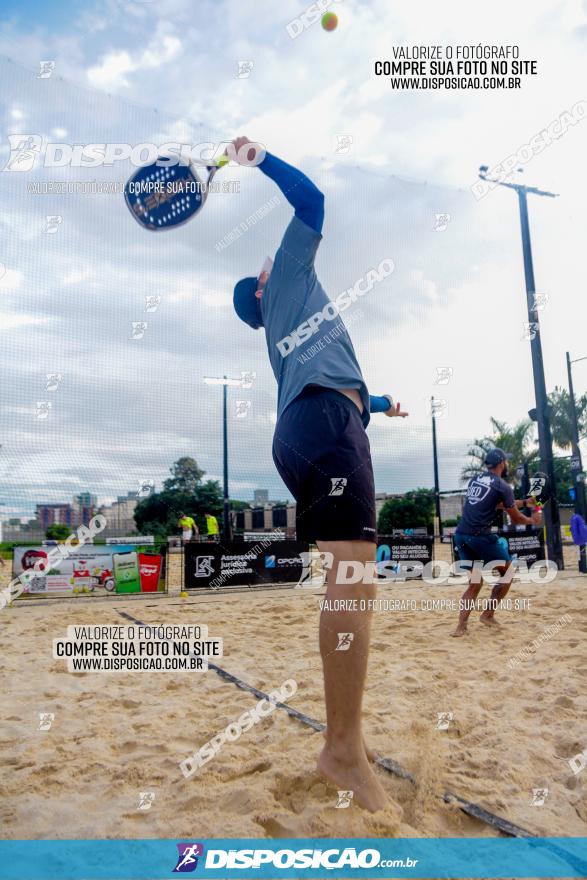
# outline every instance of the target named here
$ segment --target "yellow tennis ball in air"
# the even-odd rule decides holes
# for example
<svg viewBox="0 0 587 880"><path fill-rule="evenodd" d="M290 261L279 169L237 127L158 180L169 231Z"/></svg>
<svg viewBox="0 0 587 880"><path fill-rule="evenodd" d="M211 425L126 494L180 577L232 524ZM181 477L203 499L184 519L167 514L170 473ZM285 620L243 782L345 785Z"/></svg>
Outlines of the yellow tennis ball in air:
<svg viewBox="0 0 587 880"><path fill-rule="evenodd" d="M327 12L322 16L321 23L324 30L329 31L333 31L337 27L338 23L338 18L336 14L331 12Z"/></svg>
<svg viewBox="0 0 587 880"><path fill-rule="evenodd" d="M185 599L189 598L189 593L186 591L181 591L180 593L180 597L181 599Z"/></svg>
<svg viewBox="0 0 587 880"><path fill-rule="evenodd" d="M222 167L230 162L230 159L228 155L222 155L217 161L216 163L218 168L222 168Z"/></svg>

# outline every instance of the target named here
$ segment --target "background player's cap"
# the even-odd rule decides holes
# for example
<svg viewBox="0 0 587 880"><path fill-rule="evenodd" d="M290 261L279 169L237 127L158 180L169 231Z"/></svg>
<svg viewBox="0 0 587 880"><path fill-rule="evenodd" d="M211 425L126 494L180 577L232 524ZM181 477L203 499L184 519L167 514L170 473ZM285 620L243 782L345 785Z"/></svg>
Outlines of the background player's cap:
<svg viewBox="0 0 587 880"><path fill-rule="evenodd" d="M495 447L486 454L485 460L485 464L490 467L496 467L501 463L512 459L512 454L504 452L502 449Z"/></svg>

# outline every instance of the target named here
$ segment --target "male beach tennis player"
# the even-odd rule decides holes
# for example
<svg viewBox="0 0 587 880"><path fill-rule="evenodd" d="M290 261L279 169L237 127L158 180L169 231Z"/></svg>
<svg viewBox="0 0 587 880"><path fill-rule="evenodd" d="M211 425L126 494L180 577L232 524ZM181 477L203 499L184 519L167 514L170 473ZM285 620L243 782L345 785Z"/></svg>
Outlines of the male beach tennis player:
<svg viewBox="0 0 587 880"><path fill-rule="evenodd" d="M493 615L500 602L508 593L515 570L511 564L511 559L506 541L501 541L491 529L496 510L505 509L514 524L539 525L541 521L541 509L536 509L529 518L518 509L529 503L529 499L515 501L512 487L506 481L508 474L508 461L512 456L497 447L490 450L485 457L485 470L469 480L463 512L454 535L455 548L461 560L468 560L472 565L468 588L461 598L461 608L457 627L453 634L458 637L466 634L468 620L482 586L481 569L485 563L496 562L495 568L500 574L500 578L493 588L489 605L481 614L480 620L487 625L497 625Z"/></svg>
<svg viewBox="0 0 587 880"><path fill-rule="evenodd" d="M324 197L317 187L301 172L268 153L258 168L277 185L296 212L287 228L270 271L240 280L234 288L234 307L239 317L254 329L264 328L269 356L278 385L278 408L272 455L282 479L297 502L296 527L298 540L316 543L320 551L332 554L333 561L327 575L327 606L338 607L336 600L360 600L346 603L347 607L375 597L374 584L337 584L338 562L373 563L376 551L376 518L374 480L367 430L371 412L381 411L390 416L407 416L389 396L370 398L347 330L317 278L313 262L320 242L324 213ZM386 806L387 798L370 765L362 735L362 704L370 637L370 614L359 610L321 610L319 640L323 664L327 723L326 742L318 760L318 770L340 789L354 791L354 801L373 812ZM305 348L283 344L303 325L310 332L313 356L302 357ZM352 633L349 650L337 650L339 635ZM241 137L234 140L236 154L249 139ZM332 318L319 321L326 311Z"/></svg>
<svg viewBox="0 0 587 880"><path fill-rule="evenodd" d="M189 543L193 537L196 537L200 534L195 520L190 516L182 512L178 521L178 525L182 531L182 541L185 543Z"/></svg>

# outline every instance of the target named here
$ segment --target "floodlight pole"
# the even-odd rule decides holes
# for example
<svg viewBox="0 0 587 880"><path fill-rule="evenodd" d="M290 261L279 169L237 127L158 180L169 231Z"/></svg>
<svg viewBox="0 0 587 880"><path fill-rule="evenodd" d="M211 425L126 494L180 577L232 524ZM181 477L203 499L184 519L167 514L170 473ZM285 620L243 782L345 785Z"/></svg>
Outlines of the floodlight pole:
<svg viewBox="0 0 587 880"><path fill-rule="evenodd" d="M537 306L528 211L527 200L528 193L545 197L554 198L558 195L537 188L488 178L486 174L486 167L482 166L479 173L481 179L515 191L518 197L528 316L536 404L535 417L538 429L539 449L541 469L549 478L551 498L544 510L548 558L554 562L560 570L564 569L563 553L553 456L549 406L546 389L540 332L539 316Z"/></svg>
<svg viewBox="0 0 587 880"><path fill-rule="evenodd" d="M434 397L432 395L431 400L432 434L433 452L434 482L434 489L436 514L438 525L438 535L442 539L442 528L440 502L439 475L437 441L436 426L436 414Z"/></svg>
<svg viewBox="0 0 587 880"><path fill-rule="evenodd" d="M228 473L228 427L227 404L227 390L229 385L237 386L242 385L243 379L231 378L225 375L222 377L204 377L204 381L208 384L222 385L223 389L223 496L223 536L225 541L229 541L231 536L231 531L229 518L230 514L229 488Z"/></svg>

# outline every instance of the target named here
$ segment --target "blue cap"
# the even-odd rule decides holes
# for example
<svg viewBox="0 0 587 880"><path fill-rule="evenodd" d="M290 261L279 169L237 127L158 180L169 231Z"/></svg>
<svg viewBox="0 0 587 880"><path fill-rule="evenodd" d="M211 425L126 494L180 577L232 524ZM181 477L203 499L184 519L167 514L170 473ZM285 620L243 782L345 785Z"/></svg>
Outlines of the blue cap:
<svg viewBox="0 0 587 880"><path fill-rule="evenodd" d="M502 449L495 447L486 454L485 461L485 465L492 468L497 467L499 464L512 458L512 454L504 452Z"/></svg>
<svg viewBox="0 0 587 880"><path fill-rule="evenodd" d="M244 322L254 329L258 329L263 326L263 321L260 304L260 300L255 296L257 289L257 277L247 277L238 281L234 288L233 301L234 307L237 314Z"/></svg>

